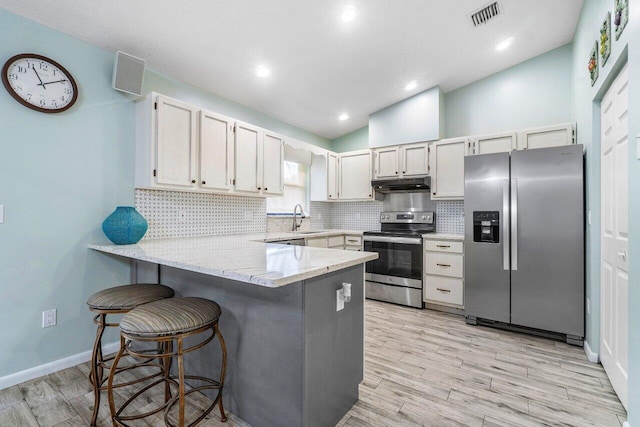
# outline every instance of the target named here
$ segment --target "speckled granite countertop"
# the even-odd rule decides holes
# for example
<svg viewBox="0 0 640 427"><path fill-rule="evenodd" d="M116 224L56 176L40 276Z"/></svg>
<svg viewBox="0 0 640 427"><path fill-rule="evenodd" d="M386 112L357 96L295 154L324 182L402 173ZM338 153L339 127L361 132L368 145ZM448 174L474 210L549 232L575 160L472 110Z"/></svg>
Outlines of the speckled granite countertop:
<svg viewBox="0 0 640 427"><path fill-rule="evenodd" d="M430 233L422 235L423 239L434 240L449 240L464 241L464 234L441 233L435 232L437 233Z"/></svg>
<svg viewBox="0 0 640 427"><path fill-rule="evenodd" d="M362 231L340 230L329 230L315 233L303 232L286 232L242 234L219 236L165 239L142 241L134 245L108 245L90 244L89 248L102 252L139 260L268 287L278 287L364 263L379 257L376 253L277 244L272 242L310 237L317 237L346 234L361 235Z"/></svg>

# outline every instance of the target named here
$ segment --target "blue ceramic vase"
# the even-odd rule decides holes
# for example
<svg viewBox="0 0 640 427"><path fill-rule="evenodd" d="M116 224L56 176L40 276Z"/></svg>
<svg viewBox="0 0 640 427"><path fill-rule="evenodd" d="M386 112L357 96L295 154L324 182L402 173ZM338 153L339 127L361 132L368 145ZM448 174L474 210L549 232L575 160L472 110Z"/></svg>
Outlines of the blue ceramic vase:
<svg viewBox="0 0 640 427"><path fill-rule="evenodd" d="M113 243L118 245L135 244L144 236L148 228L148 224L144 217L131 206L118 206L115 211L108 216L102 224L102 229L104 233Z"/></svg>

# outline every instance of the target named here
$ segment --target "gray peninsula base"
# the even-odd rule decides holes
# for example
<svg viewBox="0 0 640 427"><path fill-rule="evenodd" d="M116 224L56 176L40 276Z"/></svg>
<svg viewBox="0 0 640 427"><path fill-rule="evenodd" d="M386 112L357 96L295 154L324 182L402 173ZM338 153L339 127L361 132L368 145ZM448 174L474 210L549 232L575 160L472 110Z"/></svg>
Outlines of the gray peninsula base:
<svg viewBox="0 0 640 427"><path fill-rule="evenodd" d="M364 325L364 264L275 288L271 288L133 260L132 265L132 282L160 282L175 289L177 296L197 296L215 300L222 308L220 328L227 345L228 359L223 398L225 408L254 426L334 426L358 399L358 385L363 379ZM220 351L217 345L209 345L187 356L186 368L190 374L211 376L220 364ZM342 311L336 312L336 291L342 288L342 282L352 283L352 298Z"/></svg>

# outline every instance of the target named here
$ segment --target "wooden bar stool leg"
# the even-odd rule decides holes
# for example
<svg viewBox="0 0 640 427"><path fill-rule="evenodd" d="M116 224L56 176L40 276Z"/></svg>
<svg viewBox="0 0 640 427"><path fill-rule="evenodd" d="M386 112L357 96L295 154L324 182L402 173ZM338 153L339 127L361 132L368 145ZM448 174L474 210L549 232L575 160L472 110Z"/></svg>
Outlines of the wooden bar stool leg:
<svg viewBox="0 0 640 427"><path fill-rule="evenodd" d="M93 427L96 426L100 403L101 386L103 374L101 343L101 341L105 328L106 318L106 314L100 314L96 316L98 326L96 335L96 339L93 348L91 362L91 366L90 383L92 384L94 393L94 406L90 425Z"/></svg>

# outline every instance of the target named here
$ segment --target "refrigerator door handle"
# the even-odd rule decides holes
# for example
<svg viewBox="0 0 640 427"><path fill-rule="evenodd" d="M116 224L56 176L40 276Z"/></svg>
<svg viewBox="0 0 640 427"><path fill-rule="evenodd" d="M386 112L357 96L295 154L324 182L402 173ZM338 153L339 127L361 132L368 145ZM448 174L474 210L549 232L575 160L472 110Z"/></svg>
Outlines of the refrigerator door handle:
<svg viewBox="0 0 640 427"><path fill-rule="evenodd" d="M517 235L518 227L518 200L517 179L511 179L511 270L517 271L518 267L518 233Z"/></svg>
<svg viewBox="0 0 640 427"><path fill-rule="evenodd" d="M503 195L502 218L502 227L503 259L503 270L509 270L509 232L508 223L509 213L509 179L503 179Z"/></svg>

